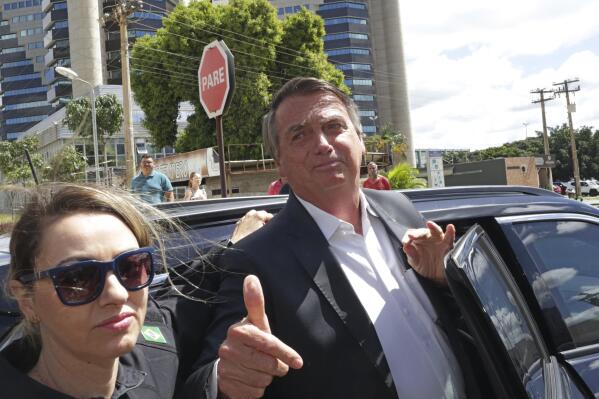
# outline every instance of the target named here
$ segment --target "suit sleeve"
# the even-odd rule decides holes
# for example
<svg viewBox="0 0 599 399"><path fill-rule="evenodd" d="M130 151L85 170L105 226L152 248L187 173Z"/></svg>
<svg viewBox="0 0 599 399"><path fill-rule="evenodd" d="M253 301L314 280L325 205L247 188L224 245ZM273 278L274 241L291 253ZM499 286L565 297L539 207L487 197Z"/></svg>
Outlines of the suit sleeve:
<svg viewBox="0 0 599 399"><path fill-rule="evenodd" d="M218 357L218 349L225 338L229 327L233 324L239 322L246 314L243 298L243 280L247 274L251 273L253 268L250 262L240 249L234 247L227 250L217 259L217 266L221 271L221 280L218 293L213 301L214 311L212 320L205 335L202 345L201 354L193 367L193 371L185 383L182 397L188 399L209 398L210 391L214 392L215 375L213 375L215 362Z"/></svg>

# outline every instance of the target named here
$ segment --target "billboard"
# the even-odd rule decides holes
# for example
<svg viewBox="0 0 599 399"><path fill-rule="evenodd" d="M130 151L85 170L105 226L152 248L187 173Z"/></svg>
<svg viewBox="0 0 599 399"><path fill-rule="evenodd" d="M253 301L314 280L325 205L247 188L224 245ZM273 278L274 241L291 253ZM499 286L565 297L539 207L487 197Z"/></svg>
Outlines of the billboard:
<svg viewBox="0 0 599 399"><path fill-rule="evenodd" d="M203 177L220 176L219 165L218 152L211 148L205 148L188 152L178 154L154 160L155 164L155 169L165 174L173 182L187 181L191 172L200 172Z"/></svg>

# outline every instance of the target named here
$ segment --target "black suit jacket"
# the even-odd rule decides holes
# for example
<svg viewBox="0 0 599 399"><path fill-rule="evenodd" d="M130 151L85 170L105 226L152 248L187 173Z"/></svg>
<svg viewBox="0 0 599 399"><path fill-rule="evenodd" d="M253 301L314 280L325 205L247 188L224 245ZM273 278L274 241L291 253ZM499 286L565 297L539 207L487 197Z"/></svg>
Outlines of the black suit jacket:
<svg viewBox="0 0 599 399"><path fill-rule="evenodd" d="M198 364L203 365L188 380L187 389L190 398L206 388L218 348L226 336L227 328L246 315L242 295L242 279L248 274L257 275L261 281L265 296L267 314L273 334L297 351L305 361L301 370L291 370L287 376L275 379L266 391L265 398L328 398L361 399L366 398L389 399L398 398L391 374L374 327L331 251L327 241L315 222L292 193L285 208L267 225L240 242L223 256L221 265L225 270L214 319L204 344L203 354ZM364 190L368 202L381 218L398 253L402 254L400 240L408 228L424 226L422 217L402 193Z"/></svg>

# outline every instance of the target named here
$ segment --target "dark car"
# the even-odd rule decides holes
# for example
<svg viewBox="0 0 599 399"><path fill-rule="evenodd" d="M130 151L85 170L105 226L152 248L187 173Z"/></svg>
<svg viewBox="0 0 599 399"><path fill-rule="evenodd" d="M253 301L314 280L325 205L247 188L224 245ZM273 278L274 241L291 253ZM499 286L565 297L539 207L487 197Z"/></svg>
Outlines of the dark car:
<svg viewBox="0 0 599 399"><path fill-rule="evenodd" d="M450 222L456 226L459 239L446 261L446 272L450 288L464 316L471 337L483 361L493 398L599 398L599 234L599 209L571 200L546 190L511 186L489 186L415 190L404 191L425 218L445 226ZM166 213L186 224L191 235L204 251L230 235L237 219L251 209L264 209L275 213L284 206L287 196L270 196L169 204L160 206ZM174 267L192 259L196 253L180 243L175 233L169 239L175 262L168 267ZM16 322L15 308L9 302L2 302L0 321L6 325Z"/></svg>

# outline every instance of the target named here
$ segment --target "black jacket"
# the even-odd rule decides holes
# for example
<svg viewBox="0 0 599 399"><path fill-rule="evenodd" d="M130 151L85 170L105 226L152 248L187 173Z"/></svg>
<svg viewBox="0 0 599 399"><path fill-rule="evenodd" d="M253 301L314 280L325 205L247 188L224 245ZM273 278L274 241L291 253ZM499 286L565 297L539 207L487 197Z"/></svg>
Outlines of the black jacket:
<svg viewBox="0 0 599 399"><path fill-rule="evenodd" d="M161 305L149 298L146 319L144 324L145 338L143 332L139 337L137 343L132 352L120 357L116 388L111 398L144 399L163 399L172 397L175 390L179 365L179 359L172 322L172 313L168 308ZM17 340L0 353L0 397L8 399L16 398L57 399L66 399L72 397L44 386L31 378L27 374L36 363L40 352L32 350L25 340ZM159 330L163 339L150 334Z"/></svg>
<svg viewBox="0 0 599 399"><path fill-rule="evenodd" d="M230 325L246 315L242 295L242 282L245 274L255 274L260 278L264 292L266 309L272 333L299 353L305 362L301 370L291 370L284 378L275 378L266 391L264 398L289 399L293 398L396 399L397 395L385 356L375 330L317 225L292 193L285 208L263 228L241 241L222 257L220 267L231 272L225 274L219 289L219 303L195 370L187 381L185 393L189 399L198 398L197 393L209 393L212 380L213 361ZM424 221L407 198L398 192L364 190L368 202L380 217L399 256L403 257L401 239L408 228L423 226ZM481 397L476 381L471 381L468 359L453 325L455 320L446 305L446 290L421 279L421 283L437 310L440 325L446 333L464 374L468 399Z"/></svg>

